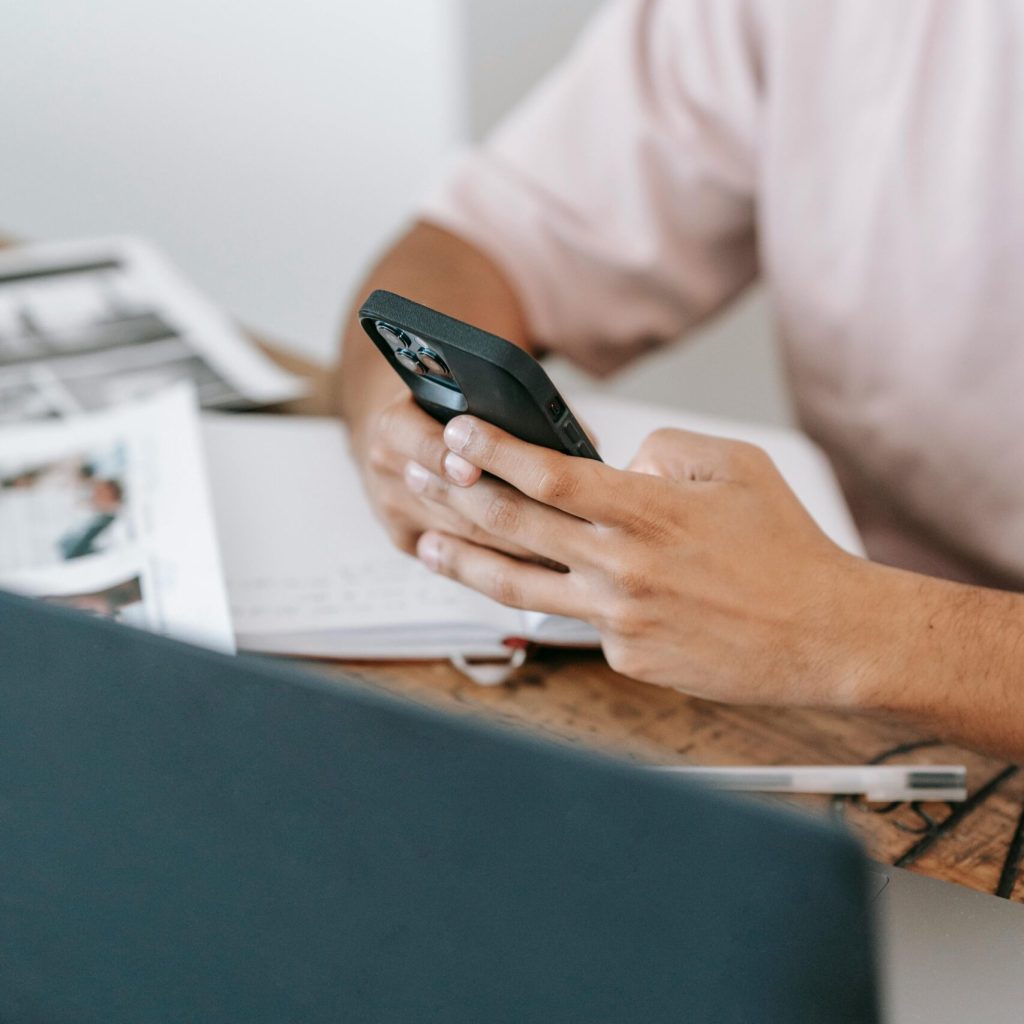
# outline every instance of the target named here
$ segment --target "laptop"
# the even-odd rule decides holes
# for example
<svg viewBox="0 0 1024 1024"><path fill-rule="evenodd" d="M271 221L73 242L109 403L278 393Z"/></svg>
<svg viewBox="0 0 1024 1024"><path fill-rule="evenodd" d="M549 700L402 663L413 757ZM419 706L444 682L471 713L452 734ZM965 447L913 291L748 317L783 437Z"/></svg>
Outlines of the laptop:
<svg viewBox="0 0 1024 1024"><path fill-rule="evenodd" d="M907 881L922 884L920 904L938 909L933 883L892 871L881 884L851 837L829 824L699 788L673 777L422 707L353 682L339 682L270 661L227 657L63 609L0 594L0 1021L218 1021L386 1024L496 1022L869 1022L879 1020L872 917ZM985 898L941 885L972 904L963 919L1000 918ZM975 990L972 1019L1001 1020L985 987ZM921 964L921 984L946 984L938 969ZM891 925L899 948L913 933ZM892 905L915 904L910 886Z"/></svg>
<svg viewBox="0 0 1024 1024"><path fill-rule="evenodd" d="M876 915L880 949L882 1002L886 1012L883 1019L894 1024L1019 1024L1024 1018L1024 905L884 865L872 864L869 874L869 895Z"/></svg>

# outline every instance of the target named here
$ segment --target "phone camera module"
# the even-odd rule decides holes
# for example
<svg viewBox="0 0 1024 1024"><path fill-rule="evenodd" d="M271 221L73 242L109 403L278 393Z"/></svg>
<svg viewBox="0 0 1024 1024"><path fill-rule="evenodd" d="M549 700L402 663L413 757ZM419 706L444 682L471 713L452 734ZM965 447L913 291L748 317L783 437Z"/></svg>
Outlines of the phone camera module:
<svg viewBox="0 0 1024 1024"><path fill-rule="evenodd" d="M404 368L417 375L423 376L427 373L427 369L420 361L415 353L408 349L403 347L398 347L394 352L395 358Z"/></svg>
<svg viewBox="0 0 1024 1024"><path fill-rule="evenodd" d="M426 369L429 375L451 381L452 374L445 362L435 351L425 345L421 345L417 350L416 355L419 361Z"/></svg>
<svg viewBox="0 0 1024 1024"><path fill-rule="evenodd" d="M406 370L419 377L428 379L434 383L456 391L460 390L451 371L443 358L420 338L384 320L374 320L374 326L378 336L391 351L397 363Z"/></svg>
<svg viewBox="0 0 1024 1024"><path fill-rule="evenodd" d="M375 326L378 334L381 338L396 354L401 349L406 349L409 344L409 341L401 330L383 321L377 320Z"/></svg>

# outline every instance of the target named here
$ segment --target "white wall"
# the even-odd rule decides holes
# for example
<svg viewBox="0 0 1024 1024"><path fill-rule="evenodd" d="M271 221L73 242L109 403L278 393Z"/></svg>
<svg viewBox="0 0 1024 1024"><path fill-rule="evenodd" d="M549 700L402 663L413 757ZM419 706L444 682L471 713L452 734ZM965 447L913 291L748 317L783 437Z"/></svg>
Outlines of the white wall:
<svg viewBox="0 0 1024 1024"><path fill-rule="evenodd" d="M0 83L0 231L38 238L128 231L144 233L162 244L198 284L237 315L309 352L330 355L342 302L371 254L402 219L431 169L466 131L454 6L446 0L293 0L283 3L233 0L14 0L3 5Z"/></svg>
<svg viewBox="0 0 1024 1024"><path fill-rule="evenodd" d="M471 137L480 138L509 109L529 86L559 60L588 19L602 5L599 0L459 0L458 7L464 38L464 56L468 84L468 118Z"/></svg>

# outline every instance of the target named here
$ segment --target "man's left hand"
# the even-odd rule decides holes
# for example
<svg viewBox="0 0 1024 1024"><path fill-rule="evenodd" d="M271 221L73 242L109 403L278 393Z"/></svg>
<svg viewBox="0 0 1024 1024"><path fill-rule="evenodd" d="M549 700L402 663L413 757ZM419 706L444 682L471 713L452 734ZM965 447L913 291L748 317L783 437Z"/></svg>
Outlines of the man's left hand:
<svg viewBox="0 0 1024 1024"><path fill-rule="evenodd" d="M506 605L584 619L598 629L610 666L629 676L719 700L750 703L831 705L853 703L852 683L865 638L857 634L857 609L871 599L869 564L841 550L823 534L763 451L750 445L677 430L662 430L648 436L627 471L531 445L473 417L460 415L449 423L444 434L454 472L441 477L412 462L405 469L406 485L424 500L441 504L513 547L536 552L550 561L551 567L517 559L442 532L428 531L419 538L416 554L427 566ZM463 484L466 462L488 474Z"/></svg>

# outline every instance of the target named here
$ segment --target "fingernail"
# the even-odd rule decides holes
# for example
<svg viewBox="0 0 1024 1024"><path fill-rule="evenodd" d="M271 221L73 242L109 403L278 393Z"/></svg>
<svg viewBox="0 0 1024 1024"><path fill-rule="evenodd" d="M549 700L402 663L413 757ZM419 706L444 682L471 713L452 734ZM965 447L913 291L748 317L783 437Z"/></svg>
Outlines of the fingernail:
<svg viewBox="0 0 1024 1024"><path fill-rule="evenodd" d="M404 476L407 487L414 492L420 493L426 490L429 480L430 473L422 466L417 463L410 461L405 466Z"/></svg>
<svg viewBox="0 0 1024 1024"><path fill-rule="evenodd" d="M438 535L431 533L426 533L420 537L417 546L417 556L430 570L437 570L441 563L441 541Z"/></svg>
<svg viewBox="0 0 1024 1024"><path fill-rule="evenodd" d="M463 450L470 438L472 431L470 423L464 417L457 417L449 422L445 428L444 433L445 442L452 451L458 452Z"/></svg>
<svg viewBox="0 0 1024 1024"><path fill-rule="evenodd" d="M469 483L475 472L475 467L461 456L452 452L447 452L443 459L443 467L446 475L455 482L463 484Z"/></svg>

